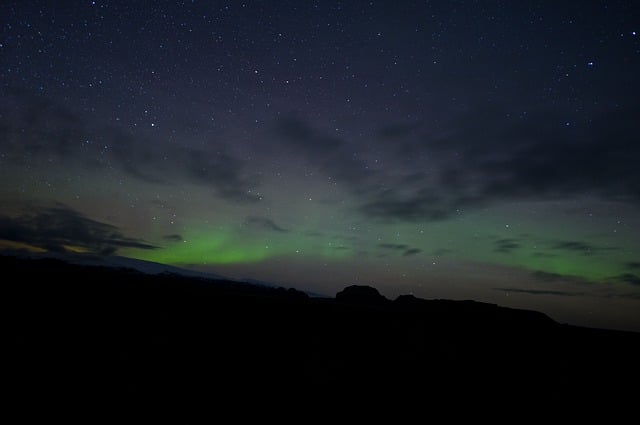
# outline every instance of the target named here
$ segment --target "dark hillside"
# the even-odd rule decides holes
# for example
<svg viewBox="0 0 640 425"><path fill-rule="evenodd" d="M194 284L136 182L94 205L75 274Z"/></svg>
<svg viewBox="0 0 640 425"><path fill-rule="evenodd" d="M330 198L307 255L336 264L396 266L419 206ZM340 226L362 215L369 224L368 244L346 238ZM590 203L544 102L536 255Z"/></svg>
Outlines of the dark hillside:
<svg viewBox="0 0 640 425"><path fill-rule="evenodd" d="M297 291L166 275L152 276L128 270L71 265L55 260L26 260L0 256L0 264L4 272L3 299L7 306L11 394L18 400L110 400L115 403L145 400L187 400L193 403L229 398L306 397L314 403L358 394L381 399L398 396L436 405L443 403L496 403L578 405L590 400L621 403L634 399L630 390L638 381L637 360L640 356L640 334L579 328L558 324L542 314L469 301L423 300L406 295L389 301L372 288L350 286L333 299L315 299Z"/></svg>

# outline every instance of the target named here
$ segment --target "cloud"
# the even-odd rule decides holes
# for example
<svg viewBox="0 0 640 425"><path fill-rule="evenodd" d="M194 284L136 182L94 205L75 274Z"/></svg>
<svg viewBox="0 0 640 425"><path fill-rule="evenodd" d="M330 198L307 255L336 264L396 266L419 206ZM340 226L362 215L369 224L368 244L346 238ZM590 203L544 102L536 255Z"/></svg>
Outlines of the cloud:
<svg viewBox="0 0 640 425"><path fill-rule="evenodd" d="M402 256L410 256L418 254L422 252L422 250L418 248L414 248L409 246L405 244L382 243L377 246L386 250L402 251ZM381 254L382 257L386 254Z"/></svg>
<svg viewBox="0 0 640 425"><path fill-rule="evenodd" d="M587 243L575 241L560 241L555 243L551 248L559 250L576 251L580 252L586 255L591 255L596 248L592 245Z"/></svg>
<svg viewBox="0 0 640 425"><path fill-rule="evenodd" d="M517 239L509 238L499 239L494 242L495 246L494 251L501 253L510 253L521 246Z"/></svg>
<svg viewBox="0 0 640 425"><path fill-rule="evenodd" d="M532 276L538 280L549 282L563 280L567 280L567 276L561 275L561 274L543 271L533 271Z"/></svg>
<svg viewBox="0 0 640 425"><path fill-rule="evenodd" d="M569 275L563 275L561 274L543 271L534 271L530 275L539 281L548 283L557 282L569 282L587 285L591 285L593 282L581 277ZM640 286L640 276L633 273L623 273L603 280L601 283L612 284L612 283L621 282Z"/></svg>
<svg viewBox="0 0 640 425"><path fill-rule="evenodd" d="M210 187L218 197L236 203L246 203L258 201L260 197L251 191L259 184L258 178L247 171L245 163L230 155L224 143L211 141L201 149L186 148L161 140L151 140L140 132L136 134L117 126L101 124L53 101L24 91L13 89L0 100L0 138L4 154L17 164L27 158L34 162L55 159L66 164L76 164L92 170L115 166L137 180L155 184L170 185L177 181L185 181Z"/></svg>
<svg viewBox="0 0 640 425"><path fill-rule="evenodd" d="M241 203L251 203L261 200L260 196L251 193L251 187L257 186L256 177L247 178L242 174L243 164L233 157L223 152L216 152L211 154L194 150L176 152L178 167L184 170L186 176L196 183L214 188L218 196L230 201Z"/></svg>
<svg viewBox="0 0 640 425"><path fill-rule="evenodd" d="M408 245L404 244L380 243L378 246L385 249L400 250L405 250L409 248Z"/></svg>
<svg viewBox="0 0 640 425"><path fill-rule="evenodd" d="M0 238L58 252L73 250L77 250L105 255L111 255L121 248L155 249L158 248L140 239L125 237L117 227L90 219L71 209L59 205L52 208L36 208L29 213L16 217L0 216Z"/></svg>
<svg viewBox="0 0 640 425"><path fill-rule="evenodd" d="M252 216L248 216L245 220L245 225L255 228L281 233L289 232L289 230L282 227L278 225L272 220L268 218L264 217Z"/></svg>
<svg viewBox="0 0 640 425"><path fill-rule="evenodd" d="M276 122L276 133L281 136L291 145L298 148L299 151L311 154L323 154L327 152L334 152L343 147L344 143L341 139L334 137L323 135L305 121L292 117L287 117Z"/></svg>
<svg viewBox="0 0 640 425"><path fill-rule="evenodd" d="M573 275L567 275L539 270L531 272L531 276L537 280L544 282L568 282L578 284L591 285L593 282L586 279L582 277Z"/></svg>
<svg viewBox="0 0 640 425"><path fill-rule="evenodd" d="M368 186L376 175L363 160L358 158L345 140L318 130L306 121L293 117L277 120L273 129L273 134L284 147L291 152L299 155L312 165L333 179L346 183L349 188L356 193L362 193L369 190Z"/></svg>
<svg viewBox="0 0 640 425"><path fill-rule="evenodd" d="M404 251L403 256L410 256L418 254L422 252L422 250L417 248L411 248Z"/></svg>
<svg viewBox="0 0 640 425"><path fill-rule="evenodd" d="M365 217L386 222L402 221L415 222L443 220L463 211L503 202L553 200L590 196L640 205L640 168L635 166L640 160L640 146L635 135L640 134L640 125L635 118L635 105L630 102L614 108L603 107L593 112L591 122L571 122L560 112L540 107L518 117L512 115L513 105L506 103L491 108L481 105L444 122L381 123L371 142L376 151L367 151L367 155L381 159L385 166L377 167L361 154L360 141L321 131L302 119L291 117L277 121L272 132L288 152L299 156L322 172L345 185L356 198L356 210Z"/></svg>
<svg viewBox="0 0 640 425"><path fill-rule="evenodd" d="M640 269L640 262L628 262L624 265L629 269L633 269L632 270L636 269Z"/></svg>
<svg viewBox="0 0 640 425"><path fill-rule="evenodd" d="M616 277L616 281L617 280L628 283L634 285L640 285L640 276L637 275L632 273L624 273Z"/></svg>
<svg viewBox="0 0 640 425"><path fill-rule="evenodd" d="M388 221L396 220L407 221L430 221L443 219L448 217L455 206L451 205L445 200L434 194L416 194L415 196L403 197L395 192L385 191L374 196L371 201L367 201L358 208L359 212L371 218L378 218Z"/></svg>
<svg viewBox="0 0 640 425"><path fill-rule="evenodd" d="M582 296L586 294L582 292L559 291L553 290L542 290L530 289L508 288L492 288L497 291L517 293L522 293L536 295L543 295L566 296Z"/></svg>
<svg viewBox="0 0 640 425"><path fill-rule="evenodd" d="M634 103L630 102L609 108L602 107L592 112L590 122L569 120L558 111L531 110L526 116L513 116L511 105L506 104L492 108L469 108L470 112L460 115L452 121L443 123L423 123L420 137L401 131L392 134L393 143L387 143L386 157L405 158L405 172L412 175L411 181L397 179L392 175L386 175L384 181L389 189L365 194L358 210L366 216L387 221L431 221L449 218L460 210L483 207L496 203L529 200L556 200L589 195L606 200L621 201L639 205L640 199L640 148L637 136L640 132L640 124Z"/></svg>
<svg viewBox="0 0 640 425"><path fill-rule="evenodd" d="M46 98L33 95L23 90L13 89L7 89L0 100L0 137L3 149L7 152L16 152L22 155L30 155L51 154L62 156L75 153L74 147L79 147L88 131L83 122L78 116L67 109Z"/></svg>
<svg viewBox="0 0 640 425"><path fill-rule="evenodd" d="M169 234L163 236L163 240L169 241L172 242L179 242L184 240L181 234Z"/></svg>
<svg viewBox="0 0 640 425"><path fill-rule="evenodd" d="M571 251L580 253L586 256L593 255L605 251L617 250L619 248L613 247L603 247L579 241L556 241L550 247L555 250Z"/></svg>
<svg viewBox="0 0 640 425"><path fill-rule="evenodd" d="M545 258L551 258L558 257L556 256L558 255L544 252L536 252L532 254L534 257Z"/></svg>

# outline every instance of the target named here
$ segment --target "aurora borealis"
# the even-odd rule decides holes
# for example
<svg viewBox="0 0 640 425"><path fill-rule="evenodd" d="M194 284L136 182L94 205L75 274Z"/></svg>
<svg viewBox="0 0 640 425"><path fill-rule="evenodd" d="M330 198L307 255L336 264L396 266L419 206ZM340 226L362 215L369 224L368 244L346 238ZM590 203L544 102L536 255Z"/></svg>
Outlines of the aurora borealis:
<svg viewBox="0 0 640 425"><path fill-rule="evenodd" d="M0 46L0 248L6 250L63 251L132 257L241 278L260 280L330 295L350 284L369 284L390 298L407 292L426 298L469 299L543 311L559 322L640 331L640 145L639 141L640 9L633 1L553 2L436 1L432 2L246 1L124 2L95 0L71 2L2 2Z"/></svg>

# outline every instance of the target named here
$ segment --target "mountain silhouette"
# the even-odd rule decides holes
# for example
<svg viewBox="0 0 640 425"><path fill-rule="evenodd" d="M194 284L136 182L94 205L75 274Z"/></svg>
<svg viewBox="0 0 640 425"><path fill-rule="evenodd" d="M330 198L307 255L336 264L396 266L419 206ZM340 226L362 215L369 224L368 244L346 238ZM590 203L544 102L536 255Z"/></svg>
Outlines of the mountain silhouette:
<svg viewBox="0 0 640 425"><path fill-rule="evenodd" d="M324 403L347 403L356 395L375 403L395 397L431 406L498 403L516 405L531 403L554 406L635 402L635 396L627 384L636 384L639 377L640 333L598 330L558 324L544 314L471 301L425 300L404 294L391 302L372 287L349 286L332 298L311 298L297 290L168 274L150 275L133 270L71 264L55 259L28 259L2 256L3 287L9 331L5 338L8 372L5 382L14 401L72 400L76 403L116 398L127 403L167 403L181 400L201 406L231 398L249 403L267 398L308 403L316 409Z"/></svg>
<svg viewBox="0 0 640 425"><path fill-rule="evenodd" d="M390 301L380 294L378 290L370 286L358 285L351 285L336 294L336 299L337 301L355 304L371 305L383 305Z"/></svg>

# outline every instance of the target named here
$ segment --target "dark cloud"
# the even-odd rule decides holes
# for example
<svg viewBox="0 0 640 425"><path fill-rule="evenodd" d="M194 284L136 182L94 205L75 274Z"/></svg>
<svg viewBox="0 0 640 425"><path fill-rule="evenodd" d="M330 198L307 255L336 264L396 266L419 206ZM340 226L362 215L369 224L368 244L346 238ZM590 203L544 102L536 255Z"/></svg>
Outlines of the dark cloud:
<svg viewBox="0 0 640 425"><path fill-rule="evenodd" d="M323 133L304 120L289 118L278 121L273 132L289 151L299 155L328 175L344 183L358 198L357 210L366 217L389 221L430 221L446 219L459 212L496 203L526 200L555 200L588 195L604 199L640 203L640 169L634 165L640 160L640 145L634 138L640 131L635 119L635 106L629 105L596 111L592 123L572 122L555 112L531 112L521 117L511 116L512 105L504 104L499 107L487 108L486 104L445 123L381 124L377 135L383 142L376 144L376 155L384 160L386 166L379 168L371 167L359 153L355 141ZM425 130L436 127L441 130L425 134Z"/></svg>
<svg viewBox="0 0 640 425"><path fill-rule="evenodd" d="M494 248L494 252L505 253L510 253L521 246L517 239L509 238L499 239L494 242L495 247Z"/></svg>
<svg viewBox="0 0 640 425"><path fill-rule="evenodd" d="M416 193L405 195L398 191L386 190L378 193L371 197L369 201L366 201L358 208L360 212L369 217L385 220L420 221L430 221L443 219L449 217L452 211L456 210L463 206L462 200L450 200L434 191L421 190ZM459 202L457 205L450 202Z"/></svg>
<svg viewBox="0 0 640 425"><path fill-rule="evenodd" d="M497 291L517 293L522 293L536 295L543 295L566 296L582 296L586 294L582 292L557 291L555 290L542 290L530 289L508 288L492 288Z"/></svg>
<svg viewBox="0 0 640 425"><path fill-rule="evenodd" d="M283 233L289 232L289 230L282 227L278 225L272 220L268 218L264 217L252 216L248 216L245 220L245 224L248 226L260 229L265 230L276 232Z"/></svg>
<svg viewBox="0 0 640 425"><path fill-rule="evenodd" d="M616 280L628 283L634 285L640 285L640 276L637 275L632 273L625 273L616 277Z"/></svg>
<svg viewBox="0 0 640 425"><path fill-rule="evenodd" d="M531 272L531 276L538 280L544 282L567 282L579 284L590 285L592 282L584 278L579 276L569 275L565 275L557 273L539 270Z"/></svg>
<svg viewBox="0 0 640 425"><path fill-rule="evenodd" d="M0 144L6 153L14 152L23 155L54 155L63 156L71 154L85 141L88 131L83 122L77 115L46 98L35 96L23 90L10 88L5 91L0 99Z"/></svg>
<svg viewBox="0 0 640 425"><path fill-rule="evenodd" d="M566 276L556 273L541 271L533 271L532 276L538 280L549 282L562 280L566 280L567 278Z"/></svg>
<svg viewBox="0 0 640 425"><path fill-rule="evenodd" d="M277 121L274 128L274 135L288 150L302 157L310 164L316 167L330 177L345 183L355 192L362 193L369 190L368 187L376 173L371 170L363 160L356 157L357 150L351 149L345 140L325 133L315 128L306 121L293 117L289 117Z"/></svg>
<svg viewBox="0 0 640 425"><path fill-rule="evenodd" d="M398 250L405 250L409 248L409 246L405 244L398 244L386 243L382 243L378 245L380 248Z"/></svg>
<svg viewBox="0 0 640 425"><path fill-rule="evenodd" d="M37 208L29 213L16 217L0 216L0 239L24 243L52 251L66 251L65 246L72 247L78 247L89 252L106 255L114 253L121 248L155 249L156 247L141 240L124 236L117 227L89 219L74 210L61 206L50 208Z"/></svg>
<svg viewBox="0 0 640 425"><path fill-rule="evenodd" d="M577 251L582 253L585 255L591 255L596 248L592 245L587 243L576 241L559 241L552 246L553 249L562 250L573 251Z"/></svg>
<svg viewBox="0 0 640 425"><path fill-rule="evenodd" d="M0 101L0 146L13 162L18 163L25 157L29 157L30 161L56 159L61 162L83 164L87 168L92 169L116 166L133 178L149 183L169 185L184 180L212 188L216 195L231 202L243 203L259 201L260 197L251 191L260 183L256 176L250 175L243 162L230 155L224 143L212 141L201 150L188 149L160 140L149 140L147 136L126 131L119 127L102 125L53 101L18 90L11 90Z"/></svg>
<svg viewBox="0 0 640 425"><path fill-rule="evenodd" d="M640 204L640 167L635 166L640 160L640 144L637 136L640 132L640 121L635 118L637 113L633 104L595 111L591 122L576 121L552 112L538 113L534 111L518 118L511 113L511 106L492 108L471 108L472 112L440 127L440 134L430 134L419 137L406 137L391 145L388 154L424 160L413 165L412 182L395 180L390 176L385 180L390 190L368 193L359 209L366 216L385 220L424 221L446 219L462 209L477 208L495 203L522 200L555 200L588 195L610 200Z"/></svg>
<svg viewBox="0 0 640 425"><path fill-rule="evenodd" d="M534 258L535 257L544 258L551 258L558 257L556 256L558 255L545 252L537 252L533 253Z"/></svg>
<svg viewBox="0 0 640 425"><path fill-rule="evenodd" d="M403 252L403 256L410 256L418 254L422 252L422 250L417 248L411 248L409 249L408 249Z"/></svg>
<svg viewBox="0 0 640 425"><path fill-rule="evenodd" d="M382 243L377 246L386 250L402 251L402 256L410 256L415 255L422 252L422 250L418 248L413 248L408 245L404 244ZM384 253L380 256L385 255Z"/></svg>
<svg viewBox="0 0 640 425"><path fill-rule="evenodd" d="M543 271L535 271L530 274L538 280L544 282L570 282L584 284L590 284L591 282L583 278L577 276L565 275ZM633 273L624 273L605 280L603 283L622 282L634 285L640 285L640 276Z"/></svg>
<svg viewBox="0 0 640 425"><path fill-rule="evenodd" d="M163 240L169 241L172 242L179 242L184 240L181 234L170 234L168 235L163 236Z"/></svg>
<svg viewBox="0 0 640 425"><path fill-rule="evenodd" d="M556 250L571 251L580 253L585 256L592 255L603 252L608 251L616 250L619 248L611 247L603 247L579 241L555 241L551 246L551 248Z"/></svg>
<svg viewBox="0 0 640 425"><path fill-rule="evenodd" d="M196 183L215 188L217 195L225 199L241 203L247 203L259 201L261 198L256 194L252 193L250 188L257 186L256 177L247 178L242 174L243 164L238 160L223 152L217 152L210 154L199 151L192 150L178 153L178 159L177 163L185 170L186 176Z"/></svg>
<svg viewBox="0 0 640 425"><path fill-rule="evenodd" d="M344 142L339 138L323 135L318 132L308 122L292 117L280 119L276 124L276 133L293 146L297 148L300 152L311 154L325 154L328 152L335 152L344 146Z"/></svg>

